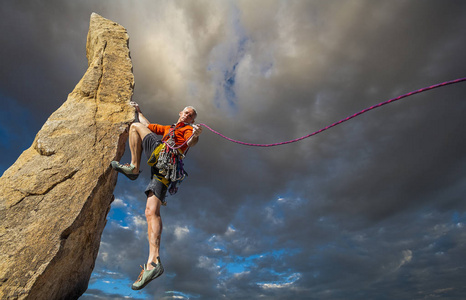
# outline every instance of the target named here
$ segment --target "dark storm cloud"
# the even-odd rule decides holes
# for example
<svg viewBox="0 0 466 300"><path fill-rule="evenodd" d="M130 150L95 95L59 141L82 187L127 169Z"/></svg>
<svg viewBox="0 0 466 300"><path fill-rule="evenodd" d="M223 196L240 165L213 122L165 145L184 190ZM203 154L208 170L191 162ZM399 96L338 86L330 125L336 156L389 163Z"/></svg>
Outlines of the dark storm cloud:
<svg viewBox="0 0 466 300"><path fill-rule="evenodd" d="M230 143L205 129L199 144L190 151L186 163L189 176L176 195L168 198L169 206L161 208L164 225L161 256L167 273L138 294L117 294L137 298L148 295L169 299L175 297L213 299L224 298L325 299L460 299L464 292L462 255L466 246L465 178L466 86L462 83L416 95L377 109L299 143L270 148L256 148ZM176 121L178 111L190 103L199 109L198 122L204 123L232 138L251 143L275 143L303 136L377 103L429 85L465 76L464 36L466 4L462 1L206 1L195 2L123 1L32 1L20 2L4 1L0 6L3 16L0 25L7 29L0 38L2 62L0 88L1 105L2 165L3 170L29 145L47 117L61 105L86 70L85 44L90 14L94 11L124 26L128 30L136 84L134 97L149 120L166 124ZM102 243L87 298L111 299L119 296L97 284L107 279L130 286L148 255L143 191L148 175L145 169L141 180L133 183L120 176Z"/></svg>
<svg viewBox="0 0 466 300"><path fill-rule="evenodd" d="M2 78L1 87L5 95L17 101L19 105L25 105L28 109L33 109L42 114L57 109L57 104L66 100L66 96L74 87L87 67L85 55L85 44L88 25L88 16L85 20L77 18L79 13L67 15L60 12L61 8L65 10L62 6L56 5L51 1L26 1L22 2L6 1L2 3L2 13L5 17L0 21L4 32L1 37L2 49L0 50L3 58L1 73ZM75 26L65 26L71 23Z"/></svg>

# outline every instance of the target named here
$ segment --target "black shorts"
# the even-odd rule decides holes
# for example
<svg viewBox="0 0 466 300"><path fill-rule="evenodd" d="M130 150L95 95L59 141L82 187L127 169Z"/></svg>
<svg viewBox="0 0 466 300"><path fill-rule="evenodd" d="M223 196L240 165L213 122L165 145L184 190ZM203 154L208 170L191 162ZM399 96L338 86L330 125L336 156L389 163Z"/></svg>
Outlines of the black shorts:
<svg viewBox="0 0 466 300"><path fill-rule="evenodd" d="M158 180L156 175L159 174L159 170L153 166L151 169L151 180L146 189L145 192L146 195L149 196L149 192L152 192L156 197L162 201L163 204L168 189L166 185L159 180ZM155 133L150 133L145 136L142 142L142 147L146 155L147 159L146 161L149 159L152 153L158 145L160 145L162 142Z"/></svg>

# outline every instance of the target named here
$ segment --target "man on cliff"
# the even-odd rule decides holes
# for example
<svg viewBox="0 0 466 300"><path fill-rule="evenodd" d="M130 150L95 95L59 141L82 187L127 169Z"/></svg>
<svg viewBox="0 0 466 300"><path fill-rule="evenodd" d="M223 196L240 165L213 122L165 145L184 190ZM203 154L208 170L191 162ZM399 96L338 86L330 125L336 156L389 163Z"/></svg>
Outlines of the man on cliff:
<svg viewBox="0 0 466 300"><path fill-rule="evenodd" d="M151 124L143 115L139 107L135 102L130 102L135 108L139 118L139 122L131 123L129 135L129 142L131 153L131 163L123 165L113 160L111 164L114 169L128 177L129 179L134 180L139 176L142 151L146 153L147 159L149 160L154 151L163 141L174 148L182 155L186 153L187 149L197 144L198 138L202 131L202 127L198 125L192 125L197 115L196 111L193 107L189 106L183 109L179 114L178 121L173 126L167 125ZM171 181L162 170L158 169L155 164L151 168L151 181L145 191L147 197L147 201L145 213L148 224L149 254L148 260L136 281L132 286L132 289L137 290L144 288L150 281L162 275L164 270L159 257L160 244L162 229L162 222L160 214L160 209L161 205L166 205L165 199L166 193L171 183ZM161 141L156 135L163 135Z"/></svg>

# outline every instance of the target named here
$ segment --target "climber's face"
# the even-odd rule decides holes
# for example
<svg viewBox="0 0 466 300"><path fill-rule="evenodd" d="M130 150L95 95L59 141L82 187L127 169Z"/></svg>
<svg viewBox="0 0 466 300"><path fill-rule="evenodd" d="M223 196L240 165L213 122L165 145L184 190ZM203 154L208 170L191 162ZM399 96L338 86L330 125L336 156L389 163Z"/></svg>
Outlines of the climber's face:
<svg viewBox="0 0 466 300"><path fill-rule="evenodd" d="M194 122L195 116L195 111L192 109L188 107L179 113L179 117L178 122L182 122L186 123L191 124Z"/></svg>

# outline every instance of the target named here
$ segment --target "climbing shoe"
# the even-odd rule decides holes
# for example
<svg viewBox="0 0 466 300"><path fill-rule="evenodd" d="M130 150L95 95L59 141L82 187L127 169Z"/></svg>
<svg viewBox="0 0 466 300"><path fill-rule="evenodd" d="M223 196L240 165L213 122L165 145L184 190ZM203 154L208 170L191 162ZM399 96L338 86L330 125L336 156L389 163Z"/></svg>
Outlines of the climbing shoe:
<svg viewBox="0 0 466 300"><path fill-rule="evenodd" d="M127 177L131 180L136 180L138 177L140 172L137 174L133 174L132 170L133 171L135 167L134 165L128 164L123 165L116 161L112 161L111 164L112 168L121 173Z"/></svg>
<svg viewBox="0 0 466 300"><path fill-rule="evenodd" d="M146 265L142 266L142 270L137 280L133 284L131 288L134 290L139 290L143 288L151 281L155 279L161 275L164 271L164 269L162 265L159 257L157 257L157 263L151 262L151 264L154 268L152 270L148 270L146 269Z"/></svg>

